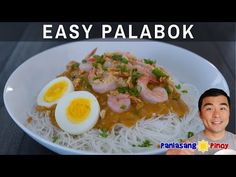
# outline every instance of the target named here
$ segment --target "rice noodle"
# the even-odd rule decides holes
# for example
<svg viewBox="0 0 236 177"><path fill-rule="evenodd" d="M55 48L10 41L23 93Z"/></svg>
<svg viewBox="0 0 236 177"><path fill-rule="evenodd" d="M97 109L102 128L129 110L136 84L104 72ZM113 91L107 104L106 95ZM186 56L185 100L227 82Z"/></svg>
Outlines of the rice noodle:
<svg viewBox="0 0 236 177"><path fill-rule="evenodd" d="M75 136L63 131L63 130L57 128L51 124L49 116L47 113L42 113L36 112L33 108L33 112L28 115L32 117L32 122L27 124L28 128L45 139L66 147L77 149L89 152L104 153L124 153L147 152L145 151L156 149L158 144L162 142L177 142L181 139L186 139L189 131L196 133L203 129L203 125L198 115L197 105L197 101L199 94L197 89L193 85L189 84L183 84L182 89L188 90L188 93L181 94L181 97L188 106L189 108L189 113L183 118L178 118L178 116L172 113L165 115L157 117L153 117L148 119L142 119L135 124L132 128L128 128L120 124L115 125L112 130L106 138L99 136L100 130L96 129L92 129L87 132L80 135ZM149 147L139 147L145 140L149 140L153 144Z"/></svg>

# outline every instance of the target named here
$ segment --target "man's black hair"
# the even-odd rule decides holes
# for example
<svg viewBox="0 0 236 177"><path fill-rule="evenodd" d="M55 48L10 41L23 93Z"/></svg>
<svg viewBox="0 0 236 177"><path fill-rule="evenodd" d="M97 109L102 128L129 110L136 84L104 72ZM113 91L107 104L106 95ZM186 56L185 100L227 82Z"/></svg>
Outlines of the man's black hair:
<svg viewBox="0 0 236 177"><path fill-rule="evenodd" d="M211 88L211 89L205 91L200 97L198 103L198 108L200 112L201 110L201 108L203 100L205 97L215 96L219 96L222 95L226 97L228 101L229 107L230 105L230 98L226 93L226 92L220 89L215 88Z"/></svg>

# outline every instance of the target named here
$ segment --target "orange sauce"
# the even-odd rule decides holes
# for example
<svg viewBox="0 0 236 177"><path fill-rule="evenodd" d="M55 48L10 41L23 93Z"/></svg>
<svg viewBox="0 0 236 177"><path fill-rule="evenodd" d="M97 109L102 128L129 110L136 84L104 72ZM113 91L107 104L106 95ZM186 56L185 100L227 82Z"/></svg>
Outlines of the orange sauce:
<svg viewBox="0 0 236 177"><path fill-rule="evenodd" d="M30 115L27 119L27 123L30 123L28 124L32 123L32 119L33 120L31 116Z"/></svg>
<svg viewBox="0 0 236 177"><path fill-rule="evenodd" d="M143 118L149 118L154 116L152 115L164 115L170 113L168 112L175 113L180 117L183 117L188 111L188 107L181 99L175 100L171 99L170 97L168 101L161 103L153 104L145 102L143 102L142 108L138 109L137 110L135 103L131 103L130 107L127 111L120 113L113 112L108 106L106 102L107 102L107 98L106 94L102 94L92 93L97 96L98 101L100 104L101 110L105 109L106 111L105 117L102 119L100 118L95 126L97 128L104 128L108 130L111 130L114 125L118 123L120 123L128 127L132 127L136 122Z"/></svg>
<svg viewBox="0 0 236 177"><path fill-rule="evenodd" d="M50 107L40 106L38 105L35 107L36 111L40 112L44 112L49 111L49 115L51 123L58 128L59 128L59 127L56 121L55 114L56 104Z"/></svg>
<svg viewBox="0 0 236 177"><path fill-rule="evenodd" d="M188 107L181 98L179 93L176 92L176 90L173 90L169 97L168 101L161 103L153 104L145 102L142 103L141 107L136 105L136 103L131 102L131 106L127 111L120 113L113 112L108 106L107 101L107 93L101 94L97 93L92 90L91 86L86 83L89 81L84 81L75 87L75 90L84 90L88 91L96 96L100 105L101 110L105 110L105 114L104 118L100 118L95 126L97 128L111 130L115 124L120 123L128 127L132 126L138 121L143 118L149 118L154 116L164 115L170 113L176 113L180 118L184 116L188 111ZM55 111L56 105L51 106L53 107L48 108L40 106L36 106L36 110L40 112L41 111L50 111L49 114L51 121L54 126L59 127L56 121L55 116ZM61 74L68 77L68 78L72 78L72 72L67 71ZM81 74L80 79L88 77L86 73L82 75ZM164 86L166 85L161 85Z"/></svg>
<svg viewBox="0 0 236 177"><path fill-rule="evenodd" d="M154 104L145 102L144 101L141 107L137 109L137 105L135 103L131 102L131 106L130 107L127 111L120 113L113 112L109 107L107 103L107 93L101 94L97 93L90 89L86 89L90 92L95 95L100 105L101 110L105 110L106 111L105 116L104 118L100 118L95 126L95 128L97 128L111 130L114 125L118 123L120 123L128 127L132 127L135 123L143 118L148 118L153 117L154 113L156 116L161 115L165 115L169 113L169 112L174 113L176 113L179 117L183 117L188 111L188 107L180 97L179 93L175 92L172 93L169 97L168 101L161 103ZM80 87L79 90L87 90L85 89Z"/></svg>

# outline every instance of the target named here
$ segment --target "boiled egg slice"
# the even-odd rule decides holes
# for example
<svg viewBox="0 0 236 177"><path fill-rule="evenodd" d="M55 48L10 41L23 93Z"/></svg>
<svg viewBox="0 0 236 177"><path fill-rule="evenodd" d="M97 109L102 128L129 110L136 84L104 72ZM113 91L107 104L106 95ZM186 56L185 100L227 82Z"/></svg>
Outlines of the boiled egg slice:
<svg viewBox="0 0 236 177"><path fill-rule="evenodd" d="M55 114L56 121L60 128L65 131L71 134L75 135L83 133L93 128L99 118L100 108L99 104L95 96L89 92L85 91L76 91L68 94L63 97L58 103L56 107Z"/></svg>
<svg viewBox="0 0 236 177"><path fill-rule="evenodd" d="M50 107L55 104L65 95L70 92L74 91L74 87L72 82L68 78L63 76L64 77L59 77L51 81L42 89L37 98L37 104L41 106Z"/></svg>

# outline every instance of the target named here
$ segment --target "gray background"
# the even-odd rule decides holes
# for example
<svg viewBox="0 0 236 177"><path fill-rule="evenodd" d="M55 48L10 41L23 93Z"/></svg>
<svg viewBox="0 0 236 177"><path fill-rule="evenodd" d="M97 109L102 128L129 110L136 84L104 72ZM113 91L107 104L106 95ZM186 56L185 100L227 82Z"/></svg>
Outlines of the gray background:
<svg viewBox="0 0 236 177"><path fill-rule="evenodd" d="M29 26L25 28L21 26L21 31L16 34L21 38L21 42L15 41L0 41L0 154L55 154L49 150L42 146L32 139L19 128L13 121L7 112L3 102L3 92L4 86L7 80L11 74L19 65L32 56L46 49L65 43L66 42L44 42L40 41L34 42L30 41L26 42L28 38L32 38L32 35L36 35L33 29ZM191 41L167 42L181 47L182 47L191 51L201 56L209 61L215 65L221 72L225 78L229 86L230 90L232 104L231 109L230 123L226 129L234 133L236 132L235 125L235 52L236 48L234 40L230 41L230 40L225 41L197 41L193 42ZM235 31L230 35L227 29L222 27L217 30L220 30L222 35L232 36L232 39L235 39ZM235 23L232 23L232 27L235 28ZM206 35L211 35L210 33L208 34L206 30Z"/></svg>

